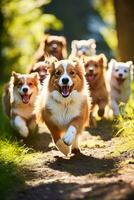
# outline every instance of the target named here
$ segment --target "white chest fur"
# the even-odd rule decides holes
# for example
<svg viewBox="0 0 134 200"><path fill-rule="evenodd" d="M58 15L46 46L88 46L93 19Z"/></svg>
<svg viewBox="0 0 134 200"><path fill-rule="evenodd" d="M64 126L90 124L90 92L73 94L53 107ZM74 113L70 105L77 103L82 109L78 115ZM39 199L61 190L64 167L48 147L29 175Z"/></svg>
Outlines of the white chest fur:
<svg viewBox="0 0 134 200"><path fill-rule="evenodd" d="M54 99L51 96L48 100L47 103L47 107L50 111L52 113L51 120L55 123L62 127L64 127L68 125L72 119L80 115L81 107L81 106L83 99L80 95L80 94L78 95L77 93L77 98L73 99L71 100L73 101L68 101L58 102Z"/></svg>

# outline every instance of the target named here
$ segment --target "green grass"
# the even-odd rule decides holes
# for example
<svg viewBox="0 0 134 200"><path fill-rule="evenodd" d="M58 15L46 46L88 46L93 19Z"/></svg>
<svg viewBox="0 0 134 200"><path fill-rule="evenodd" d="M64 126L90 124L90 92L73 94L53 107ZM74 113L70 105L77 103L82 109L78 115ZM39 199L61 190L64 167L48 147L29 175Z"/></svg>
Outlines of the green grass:
<svg viewBox="0 0 134 200"><path fill-rule="evenodd" d="M24 184L24 180L20 169L23 165L24 161L25 163L26 157L27 149L21 146L19 146L17 142L10 141L6 139L2 139L1 137L0 142L0 196L2 200L6 199L6 198L12 190L12 192L13 192L17 184L17 187Z"/></svg>
<svg viewBox="0 0 134 200"><path fill-rule="evenodd" d="M120 137L121 138L121 142L118 146L117 144L116 151L117 151L121 153L124 152L134 150L134 82L132 85L132 94L128 103L126 107L126 111L125 115L120 115L118 118L116 127L118 130L116 134L116 136Z"/></svg>

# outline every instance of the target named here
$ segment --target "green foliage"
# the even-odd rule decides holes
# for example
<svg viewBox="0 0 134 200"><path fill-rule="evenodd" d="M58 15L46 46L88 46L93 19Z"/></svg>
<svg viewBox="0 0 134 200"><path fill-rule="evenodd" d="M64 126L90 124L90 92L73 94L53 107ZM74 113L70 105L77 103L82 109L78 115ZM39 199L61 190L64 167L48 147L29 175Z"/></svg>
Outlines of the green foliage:
<svg viewBox="0 0 134 200"><path fill-rule="evenodd" d="M60 29L62 26L61 22L54 16L50 14L43 14L41 8L43 8L45 4L49 3L49 1L47 0L38 1L34 0L27 0L29 1L21 0L2 0L0 6L0 14L2 17L2 21L1 26L2 28L0 32L1 36L1 41L0 46L2 50L1 53L1 70L4 74L5 75L10 74L11 70L14 69L18 71L22 71L24 72L27 66L31 63L33 54L34 54L37 47L37 45L40 41L42 37L45 30L51 27L53 29Z"/></svg>
<svg viewBox="0 0 134 200"><path fill-rule="evenodd" d="M101 33L107 43L108 46L113 50L115 55L117 54L117 35L115 27L115 15L114 11L113 0L106 1L100 0L95 0L93 6L94 4L94 8L98 11L100 15L103 20L103 21L106 25L107 26L102 26L101 31Z"/></svg>

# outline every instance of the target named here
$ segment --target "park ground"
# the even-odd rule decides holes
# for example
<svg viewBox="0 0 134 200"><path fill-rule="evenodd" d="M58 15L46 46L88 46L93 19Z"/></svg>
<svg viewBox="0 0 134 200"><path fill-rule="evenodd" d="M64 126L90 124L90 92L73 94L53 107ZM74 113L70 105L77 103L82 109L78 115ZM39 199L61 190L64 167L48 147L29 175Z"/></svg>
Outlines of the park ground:
<svg viewBox="0 0 134 200"><path fill-rule="evenodd" d="M134 100L133 102L134 96L132 95L126 109L126 113L125 116L119 116L118 119L104 119L102 120L98 119L97 124L97 128L84 130L80 140L81 154L70 158L66 157L60 152L56 148L51 139L50 134L45 133L49 131L43 129L42 133L29 136L26 140L15 139L13 136L15 131L9 126L9 120L2 114L2 110L0 110L0 122L1 120L0 131L1 135L0 140L0 200L75 200L79 199L92 200L134 200ZM134 91L134 84L132 88Z"/></svg>

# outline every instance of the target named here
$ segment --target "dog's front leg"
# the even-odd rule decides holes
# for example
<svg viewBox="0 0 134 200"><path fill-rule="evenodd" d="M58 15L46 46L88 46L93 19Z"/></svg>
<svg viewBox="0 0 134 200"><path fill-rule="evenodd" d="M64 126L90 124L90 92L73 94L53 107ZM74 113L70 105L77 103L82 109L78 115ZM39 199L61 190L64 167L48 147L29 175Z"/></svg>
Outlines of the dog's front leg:
<svg viewBox="0 0 134 200"><path fill-rule="evenodd" d="M17 129L21 136L25 137L26 139L27 135L28 137L29 131L26 124L25 120L19 116L16 116L14 119L13 123L12 123L15 128Z"/></svg>
<svg viewBox="0 0 134 200"><path fill-rule="evenodd" d="M114 115L116 118L119 114L119 107L116 101L114 100L112 100L111 104L114 114Z"/></svg>

